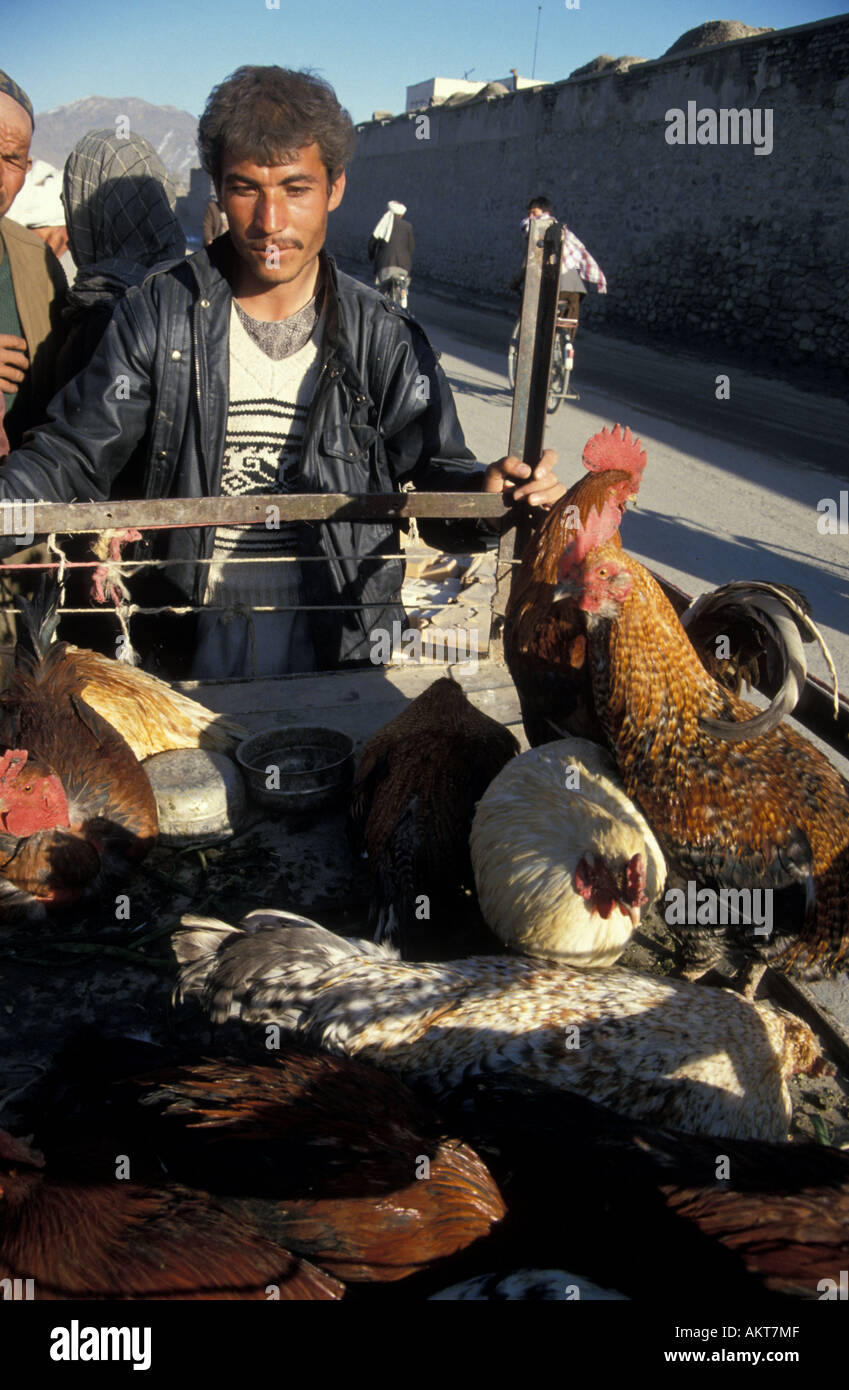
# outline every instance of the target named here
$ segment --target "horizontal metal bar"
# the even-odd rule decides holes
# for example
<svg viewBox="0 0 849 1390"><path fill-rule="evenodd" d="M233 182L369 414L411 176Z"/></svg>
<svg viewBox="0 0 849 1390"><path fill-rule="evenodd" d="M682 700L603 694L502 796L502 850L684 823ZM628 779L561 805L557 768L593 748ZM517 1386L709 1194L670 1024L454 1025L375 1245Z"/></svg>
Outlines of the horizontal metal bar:
<svg viewBox="0 0 849 1390"><path fill-rule="evenodd" d="M66 560L46 562L0 562L0 573L4 574L50 571L96 570L105 563L98 559L79 561ZM175 566L214 566L222 563L220 556L205 558L190 557L157 559L128 560L122 557L120 565L122 571L145 570ZM228 556L225 562L228 567L236 565L300 565L312 563L327 564L331 562L327 555L306 556L294 554L245 557ZM430 560L437 565L442 551L418 552L404 550L396 552L370 552L366 554L335 554L332 561L346 560L361 563L392 560L411 561ZM408 582L435 582L442 575L432 579L423 574L411 578ZM463 551L451 551L451 559L472 558ZM459 574L444 576L448 578L460 578Z"/></svg>
<svg viewBox="0 0 849 1390"><path fill-rule="evenodd" d="M59 532L81 533L124 528L157 529L172 527L266 524L270 521L340 521L393 520L410 517L442 519L500 519L506 507L500 493L408 492L381 494L281 494L226 497L177 498L91 503L0 503L0 534L22 534L22 521L38 535Z"/></svg>
<svg viewBox="0 0 849 1390"><path fill-rule="evenodd" d="M384 610L387 606L386 599L369 603L313 605L305 604L259 605L245 602L179 606L169 605L154 607L138 605L130 601L114 607L60 607L60 616L78 615L113 618L118 610L132 616L153 616L164 612L180 616L190 614L216 612L249 615L256 613L285 612L297 613L308 612L359 612L373 609ZM457 619L469 608L451 599L443 603L432 600L421 606L405 605L408 616L428 613L450 613ZM0 608L0 613L11 616L18 610L4 603ZM456 628L459 622L455 621L450 627ZM424 632L429 628L416 629Z"/></svg>

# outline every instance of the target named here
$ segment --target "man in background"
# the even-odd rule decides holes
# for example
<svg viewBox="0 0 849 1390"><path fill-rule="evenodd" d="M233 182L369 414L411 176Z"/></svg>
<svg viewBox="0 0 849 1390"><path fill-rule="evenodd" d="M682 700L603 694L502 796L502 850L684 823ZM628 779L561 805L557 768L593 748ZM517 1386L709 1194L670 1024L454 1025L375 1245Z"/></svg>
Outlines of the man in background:
<svg viewBox="0 0 849 1390"><path fill-rule="evenodd" d="M0 390L4 394L5 414L4 426L11 448L15 448L26 430L42 422L55 387L55 362L59 341L59 317L67 281L57 259L45 241L7 216L31 166L29 151L34 128L31 102L16 82L0 70Z"/></svg>
<svg viewBox="0 0 849 1390"><path fill-rule="evenodd" d="M369 242L368 252L370 260L374 262L375 282L381 289L391 279L401 280L401 306L408 308L408 292L413 261L414 237L412 225L403 218L407 207L402 203L392 200L387 204L387 209L375 227Z"/></svg>
<svg viewBox="0 0 849 1390"><path fill-rule="evenodd" d="M576 235L564 224L564 237L559 294L561 302L561 311L566 317L579 319L581 299L587 294L587 283L594 283L599 293L607 293L607 282L602 269ZM531 222L543 217L555 217L551 202L546 196L539 195L532 198L527 207L527 213L521 224L522 235L527 238ZM524 260L522 268L511 284L511 290L521 293L524 280ZM577 330L577 325L572 334L573 340Z"/></svg>

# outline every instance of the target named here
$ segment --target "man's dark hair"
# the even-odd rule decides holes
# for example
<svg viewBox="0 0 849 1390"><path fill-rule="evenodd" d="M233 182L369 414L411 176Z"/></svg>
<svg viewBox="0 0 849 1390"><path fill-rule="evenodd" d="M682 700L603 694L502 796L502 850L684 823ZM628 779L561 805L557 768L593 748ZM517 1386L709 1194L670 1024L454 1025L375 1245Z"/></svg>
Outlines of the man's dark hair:
<svg viewBox="0 0 849 1390"><path fill-rule="evenodd" d="M335 182L352 153L355 135L349 113L342 108L331 85L309 71L294 71L275 66L242 66L212 90L198 127L198 148L203 167L217 184L225 152L266 166L290 162L298 150L307 144L317 143L330 182Z"/></svg>
<svg viewBox="0 0 849 1390"><path fill-rule="evenodd" d="M527 205L528 213L534 207L538 207L542 212L550 215L553 211L552 203L546 196L539 196L531 198Z"/></svg>

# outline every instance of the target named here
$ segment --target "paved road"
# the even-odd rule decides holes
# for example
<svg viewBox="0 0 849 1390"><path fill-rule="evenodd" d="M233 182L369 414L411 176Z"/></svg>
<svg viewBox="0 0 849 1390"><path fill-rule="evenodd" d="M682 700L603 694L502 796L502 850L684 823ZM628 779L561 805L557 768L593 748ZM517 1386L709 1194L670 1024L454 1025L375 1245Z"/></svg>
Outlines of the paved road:
<svg viewBox="0 0 849 1390"><path fill-rule="evenodd" d="M560 454L559 475L567 483L579 476L581 450L590 434L619 420L640 435L649 455L637 511L629 511L621 531L627 548L692 594L700 593L732 579L757 578L789 582L807 594L833 652L842 689L849 692L849 534L825 535L819 533L817 503L828 496L839 505L842 490L849 520L849 406L729 367L731 400L717 401L714 380L723 367L584 332L578 337L573 385L581 394L580 402L565 402L549 422L547 443ZM413 294L411 306L441 354L470 446L482 460L493 460L506 452L511 402L506 379L505 350L511 322L505 315L471 308L433 296ZM811 670L825 678L825 664L812 654Z"/></svg>

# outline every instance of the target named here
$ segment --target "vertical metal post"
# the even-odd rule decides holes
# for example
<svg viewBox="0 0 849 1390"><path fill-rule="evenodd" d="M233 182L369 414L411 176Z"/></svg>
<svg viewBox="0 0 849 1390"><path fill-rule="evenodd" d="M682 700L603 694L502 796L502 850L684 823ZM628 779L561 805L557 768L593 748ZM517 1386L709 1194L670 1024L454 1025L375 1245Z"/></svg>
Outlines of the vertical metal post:
<svg viewBox="0 0 849 1390"><path fill-rule="evenodd" d="M551 218L530 219L527 255L508 452L535 467L543 453L549 381L556 325L563 237L563 226ZM522 553L530 528L530 520L526 506L520 506L506 512L500 540L496 570L496 587L493 600L490 654L498 659L502 658L504 618L512 579L514 558Z"/></svg>

